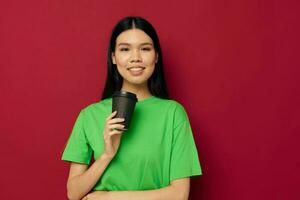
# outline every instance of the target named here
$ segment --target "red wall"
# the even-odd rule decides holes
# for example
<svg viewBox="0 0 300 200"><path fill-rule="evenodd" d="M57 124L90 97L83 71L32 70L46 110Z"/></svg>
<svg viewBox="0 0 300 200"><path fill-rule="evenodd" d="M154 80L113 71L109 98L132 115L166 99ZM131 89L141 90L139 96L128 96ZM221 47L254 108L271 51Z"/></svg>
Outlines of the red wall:
<svg viewBox="0 0 300 200"><path fill-rule="evenodd" d="M1 199L41 199L45 200L66 199L66 182L69 166L60 159L61 153L79 110L90 103L98 101L102 91L106 73L106 50L112 26L123 16L133 14L148 18L156 28L160 37L166 68L166 73L171 95L185 106L189 115L198 148L204 175L192 180L190 199L221 200L249 200L258 199L265 200L300 199L298 188L300 184L299 129L299 83L299 34L299 1L236 0L226 1L217 0L163 1L145 1L135 0L119 1L29 0L25 1L4 0L0 1L0 79L1 99L0 105L1 157L0 161L1 171L0 185Z"/></svg>

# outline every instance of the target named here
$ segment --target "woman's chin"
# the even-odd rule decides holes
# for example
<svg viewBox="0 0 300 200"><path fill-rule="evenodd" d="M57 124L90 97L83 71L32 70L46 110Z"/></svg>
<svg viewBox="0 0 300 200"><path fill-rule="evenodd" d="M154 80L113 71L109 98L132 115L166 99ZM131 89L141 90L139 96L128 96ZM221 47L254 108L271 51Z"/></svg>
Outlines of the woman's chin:
<svg viewBox="0 0 300 200"><path fill-rule="evenodd" d="M143 85L147 83L147 80L145 79L139 79L136 78L132 79L128 79L125 81L129 84L139 86Z"/></svg>

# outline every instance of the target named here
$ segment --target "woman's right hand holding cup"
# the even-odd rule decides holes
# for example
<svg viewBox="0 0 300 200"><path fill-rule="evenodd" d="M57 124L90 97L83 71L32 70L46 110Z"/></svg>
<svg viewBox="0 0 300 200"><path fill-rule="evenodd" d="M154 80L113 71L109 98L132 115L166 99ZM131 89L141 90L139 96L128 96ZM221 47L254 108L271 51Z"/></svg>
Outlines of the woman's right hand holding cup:
<svg viewBox="0 0 300 200"><path fill-rule="evenodd" d="M124 125L122 124L120 124L120 122L124 122L124 118L114 118L112 117L116 116L117 111L115 111L109 115L106 119L103 136L104 134L104 144L105 142L104 154L109 157L112 158L115 156L118 150L120 143L121 138L121 134L123 133L122 129L124 129Z"/></svg>

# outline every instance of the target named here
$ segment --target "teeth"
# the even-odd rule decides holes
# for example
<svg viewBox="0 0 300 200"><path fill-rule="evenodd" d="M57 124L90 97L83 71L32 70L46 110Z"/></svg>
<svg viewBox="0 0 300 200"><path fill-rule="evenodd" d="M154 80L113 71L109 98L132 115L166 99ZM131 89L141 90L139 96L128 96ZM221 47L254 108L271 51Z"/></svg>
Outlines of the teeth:
<svg viewBox="0 0 300 200"><path fill-rule="evenodd" d="M137 68L132 68L128 70L135 71L140 71L144 69L139 67Z"/></svg>

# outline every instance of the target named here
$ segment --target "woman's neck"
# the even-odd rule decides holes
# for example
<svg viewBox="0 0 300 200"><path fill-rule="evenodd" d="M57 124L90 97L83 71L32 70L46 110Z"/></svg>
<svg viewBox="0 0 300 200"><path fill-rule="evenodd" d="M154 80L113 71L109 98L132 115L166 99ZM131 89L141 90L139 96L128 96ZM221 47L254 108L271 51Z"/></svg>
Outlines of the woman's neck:
<svg viewBox="0 0 300 200"><path fill-rule="evenodd" d="M138 101L144 100L145 99L151 96L152 96L152 95L149 90L147 84L148 83L146 83L142 85L137 85L127 84L124 82L122 86L121 90L131 92L136 94L137 96Z"/></svg>

